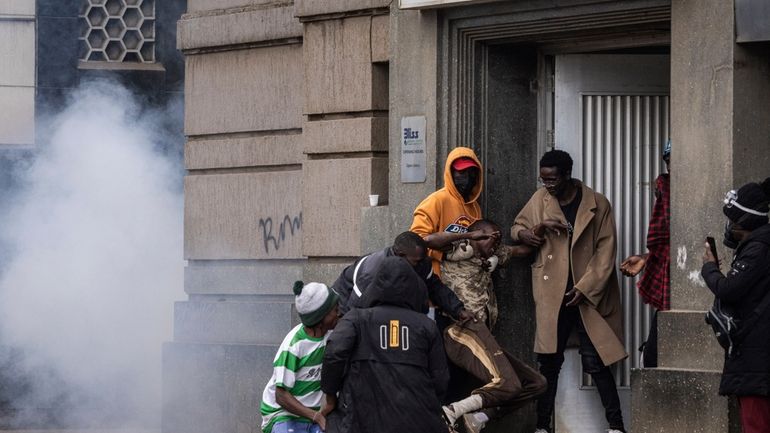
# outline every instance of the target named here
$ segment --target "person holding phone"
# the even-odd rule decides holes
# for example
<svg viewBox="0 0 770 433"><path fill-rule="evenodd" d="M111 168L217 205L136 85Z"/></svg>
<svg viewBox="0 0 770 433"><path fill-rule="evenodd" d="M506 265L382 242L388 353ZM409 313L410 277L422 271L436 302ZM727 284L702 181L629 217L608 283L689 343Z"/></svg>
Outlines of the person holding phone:
<svg viewBox="0 0 770 433"><path fill-rule="evenodd" d="M750 183L743 186L737 191L730 191L725 198L723 210L728 219L725 227L724 244L736 251L729 270L725 276L720 270L718 262L708 241L704 245L703 265L701 273L708 287L722 304L729 306L739 327L744 326L740 340L736 342L736 347L730 354L726 353L719 391L720 395L733 395L738 397L743 433L770 433L770 308L767 301L770 293L770 227L768 220L770 197L770 177L761 184Z"/></svg>

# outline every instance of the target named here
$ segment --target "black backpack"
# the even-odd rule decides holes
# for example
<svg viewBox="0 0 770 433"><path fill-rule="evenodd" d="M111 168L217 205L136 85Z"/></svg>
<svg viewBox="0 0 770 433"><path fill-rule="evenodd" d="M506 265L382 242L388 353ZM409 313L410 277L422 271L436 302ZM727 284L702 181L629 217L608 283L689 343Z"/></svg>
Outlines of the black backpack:
<svg viewBox="0 0 770 433"><path fill-rule="evenodd" d="M719 299L715 299L712 308L705 314L705 322L711 326L721 347L726 350L728 357L732 356L739 337L738 333L741 328L739 325L740 321L736 320L732 311L729 307L723 305Z"/></svg>

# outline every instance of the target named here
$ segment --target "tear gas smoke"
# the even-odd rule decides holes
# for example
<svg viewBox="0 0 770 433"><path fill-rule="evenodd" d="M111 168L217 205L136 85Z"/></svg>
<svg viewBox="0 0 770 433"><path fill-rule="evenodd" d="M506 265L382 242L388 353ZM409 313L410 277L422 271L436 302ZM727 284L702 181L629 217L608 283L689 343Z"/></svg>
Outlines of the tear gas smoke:
<svg viewBox="0 0 770 433"><path fill-rule="evenodd" d="M2 397L16 416L30 418L13 420L20 425L55 423L70 425L94 425L102 422L151 425L159 425L161 386L161 343L172 339L173 301L183 295L181 168L177 153L169 152L168 115L178 119L181 114L145 108L125 89L110 80L86 83L74 91L65 110L51 120L46 138L23 169L11 204L7 204L0 231L5 251L0 278L0 361L6 386Z"/></svg>

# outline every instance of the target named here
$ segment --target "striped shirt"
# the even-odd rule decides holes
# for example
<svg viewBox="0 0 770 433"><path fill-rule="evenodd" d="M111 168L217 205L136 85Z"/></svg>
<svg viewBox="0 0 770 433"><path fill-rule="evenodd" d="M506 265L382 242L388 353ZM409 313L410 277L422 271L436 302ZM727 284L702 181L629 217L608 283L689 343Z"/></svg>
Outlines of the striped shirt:
<svg viewBox="0 0 770 433"><path fill-rule="evenodd" d="M270 433L275 423L288 420L297 420L310 422L311 420L298 416L287 411L276 402L276 386L289 391L302 405L319 411L322 402L323 394L320 388L321 369L324 352L329 333L321 338L315 338L307 335L303 325L299 324L288 333L279 347L273 363L273 375L264 390L260 407L262 418L262 430L266 433Z"/></svg>

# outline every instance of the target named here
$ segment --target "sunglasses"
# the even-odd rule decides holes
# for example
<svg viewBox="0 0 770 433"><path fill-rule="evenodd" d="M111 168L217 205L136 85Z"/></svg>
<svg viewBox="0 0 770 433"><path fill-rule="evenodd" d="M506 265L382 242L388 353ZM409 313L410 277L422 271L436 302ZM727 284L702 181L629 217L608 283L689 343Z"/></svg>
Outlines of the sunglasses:
<svg viewBox="0 0 770 433"><path fill-rule="evenodd" d="M557 185L562 182L563 179L561 177L553 178L546 178L538 177L538 182L540 185L547 186L553 186Z"/></svg>

